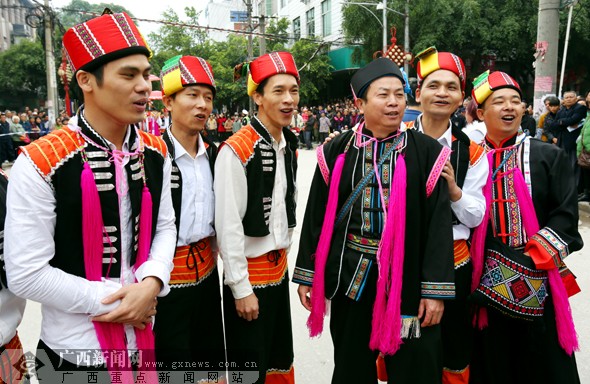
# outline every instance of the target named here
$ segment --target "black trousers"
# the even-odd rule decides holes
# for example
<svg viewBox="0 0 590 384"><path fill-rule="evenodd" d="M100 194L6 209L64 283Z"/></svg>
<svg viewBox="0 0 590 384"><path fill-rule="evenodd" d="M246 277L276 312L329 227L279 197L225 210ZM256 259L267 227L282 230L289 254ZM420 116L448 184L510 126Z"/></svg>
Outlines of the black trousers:
<svg viewBox="0 0 590 384"><path fill-rule="evenodd" d="M159 299L154 327L156 354L157 361L165 363L167 368L162 370L174 370L177 362L194 361L198 369L188 369L194 371L225 371L225 352L219 275L216 267L213 272L197 285L179 288L172 288L168 295Z"/></svg>
<svg viewBox="0 0 590 384"><path fill-rule="evenodd" d="M525 383L546 384L580 384L575 355L569 356L560 348L558 341L552 300L550 295L545 304L545 312L542 320L535 322L523 321L506 316L495 310L488 309L488 327L481 331L476 331L474 357L471 369L471 384L521 384Z"/></svg>
<svg viewBox="0 0 590 384"><path fill-rule="evenodd" d="M470 261L469 263L460 267L455 269L456 299L445 301L443 316L441 321L443 348L443 364L444 368L454 371L460 371L469 366L471 359L473 344L473 328L471 322L471 316L470 305L467 300L471 286L472 265Z"/></svg>
<svg viewBox="0 0 590 384"><path fill-rule="evenodd" d="M238 317L232 292L228 286L224 286L224 298L223 303L227 345L227 357L230 368L237 367L251 368L256 367L259 373L257 383L265 383L267 373L271 371L285 374L289 372L293 364L294 355L289 292L288 272L278 285L254 289L259 305L259 315L258 319L250 321ZM231 382L232 375L230 371L229 377Z"/></svg>
<svg viewBox="0 0 590 384"><path fill-rule="evenodd" d="M376 293L377 268L372 268L367 279L364 291L359 300L355 301L340 292L331 300L330 330L334 346L334 358L335 366L331 384L377 384L376 360L378 353L369 349L373 305ZM385 356L385 362L389 384L438 384L442 382L442 345L440 325L422 328L420 338L404 339L401 348L392 356Z"/></svg>

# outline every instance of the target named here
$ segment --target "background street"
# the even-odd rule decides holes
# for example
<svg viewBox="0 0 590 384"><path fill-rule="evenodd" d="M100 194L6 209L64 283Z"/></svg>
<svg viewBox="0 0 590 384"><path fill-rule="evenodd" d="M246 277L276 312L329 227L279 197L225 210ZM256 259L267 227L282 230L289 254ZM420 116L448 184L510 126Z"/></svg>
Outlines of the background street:
<svg viewBox="0 0 590 384"><path fill-rule="evenodd" d="M329 383L333 366L332 359L332 346L329 334L327 318L324 334L319 338L310 340L305 325L308 313L299 302L296 291L297 285L290 284L291 294L292 316L294 335L296 383L301 384L322 384ZM575 320L580 341L581 350L576 357L582 383L590 383L590 305L590 260L587 249L570 255L566 261L571 270L577 275L582 292L571 299ZM293 270L297 253L301 226L311 181L315 168L315 151L300 150L299 155L298 190L297 227L294 233L293 243L289 255L290 272ZM23 343L25 351L33 351L38 341L40 330L41 317L40 304L28 301L24 319L19 329L19 335ZM586 244L590 244L590 205L586 204L580 211L581 222L580 231Z"/></svg>

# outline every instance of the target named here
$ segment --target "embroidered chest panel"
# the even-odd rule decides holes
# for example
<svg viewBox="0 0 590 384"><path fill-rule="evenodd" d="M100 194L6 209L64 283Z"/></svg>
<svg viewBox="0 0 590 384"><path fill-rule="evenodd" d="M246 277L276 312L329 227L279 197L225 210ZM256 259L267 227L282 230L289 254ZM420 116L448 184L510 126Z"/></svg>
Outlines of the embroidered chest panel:
<svg viewBox="0 0 590 384"><path fill-rule="evenodd" d="M372 178L363 190L363 197L360 209L361 209L362 221L361 233L365 234L374 235L380 234L384 230L383 215L383 203L387 205L389 201L391 177L391 159L387 159L382 165L378 167L378 173L375 173ZM374 168L374 164L379 161L384 154L388 152L394 144L390 142L385 143L379 143L377 146L373 145L368 145L361 150L364 158L361 177L363 177L370 173ZM380 195L379 184L377 177L379 177L382 186L383 198L383 202Z"/></svg>
<svg viewBox="0 0 590 384"><path fill-rule="evenodd" d="M514 179L514 173L509 171L518 167L518 159L513 150L503 150L495 153L493 160L494 161L493 168L497 174L492 186L492 221L494 236L500 238L506 244L512 247L518 247L523 246L526 242L526 236L522 222L521 212L517 202Z"/></svg>

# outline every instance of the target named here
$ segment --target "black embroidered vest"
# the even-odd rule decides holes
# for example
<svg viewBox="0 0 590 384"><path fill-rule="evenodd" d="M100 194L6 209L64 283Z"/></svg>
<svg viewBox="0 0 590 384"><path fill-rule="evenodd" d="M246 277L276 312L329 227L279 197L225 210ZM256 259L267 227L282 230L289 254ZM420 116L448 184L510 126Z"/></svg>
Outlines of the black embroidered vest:
<svg viewBox="0 0 590 384"><path fill-rule="evenodd" d="M245 126L223 143L229 145L243 163L247 177L248 201L247 209L242 222L245 235L253 237L263 237L269 234L269 221L271 210L276 168L276 153L272 145L272 137L268 131L257 118L253 118L250 126ZM285 155L285 163L287 183L286 204L288 227L293 228L296 224L296 203L294 198L296 185L297 157L298 139L288 128L283 128L283 134L286 140Z"/></svg>
<svg viewBox="0 0 590 384"><path fill-rule="evenodd" d="M84 258L83 253L81 173L83 168L82 148L74 146L72 142L85 142L77 133L66 128L46 136L39 141L39 150L32 148L25 150L36 165L40 158L48 158L43 154L53 147L60 156L50 162L50 172L41 174L50 184L54 192L56 201L55 211L56 217L54 240L55 244L55 255L50 262L52 266L74 275L85 277ZM119 199L116 189L115 166L110 154L88 142L83 145L98 188L105 231L103 235L103 276L117 278L121 276L121 228L119 206ZM153 203L152 216L152 241L155 234L162 190L165 145L158 139L142 132L138 135L138 131L131 127L130 138L130 152L137 151L140 140L144 143L144 167L147 184L151 194ZM130 201L132 234L130 260L132 266L135 262L138 246L139 218L143 185L141 174L140 155L132 155L125 167L127 175L128 193ZM80 116L78 120L82 133L97 144L108 148L106 141L84 123Z"/></svg>

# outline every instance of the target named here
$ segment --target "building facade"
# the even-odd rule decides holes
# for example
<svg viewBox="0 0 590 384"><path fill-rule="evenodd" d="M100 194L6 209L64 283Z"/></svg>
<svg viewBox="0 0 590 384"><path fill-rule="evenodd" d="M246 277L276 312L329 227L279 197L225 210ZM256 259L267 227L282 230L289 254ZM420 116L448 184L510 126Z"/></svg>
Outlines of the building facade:
<svg viewBox="0 0 590 384"><path fill-rule="evenodd" d="M28 25L26 21L27 15L31 13L35 6L30 0L0 0L0 52L7 50L14 44L18 44L21 40L25 39L34 40L35 36L35 29Z"/></svg>
<svg viewBox="0 0 590 384"><path fill-rule="evenodd" d="M203 25L214 28L218 28L223 30L210 29L208 32L210 38L216 41L222 41L227 39L228 35L228 30L244 30L246 23L246 5L243 0L209 0L203 13Z"/></svg>

